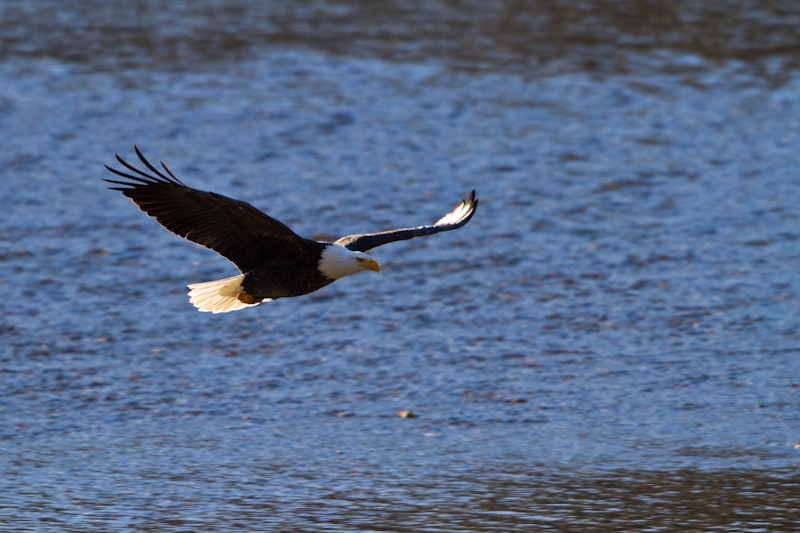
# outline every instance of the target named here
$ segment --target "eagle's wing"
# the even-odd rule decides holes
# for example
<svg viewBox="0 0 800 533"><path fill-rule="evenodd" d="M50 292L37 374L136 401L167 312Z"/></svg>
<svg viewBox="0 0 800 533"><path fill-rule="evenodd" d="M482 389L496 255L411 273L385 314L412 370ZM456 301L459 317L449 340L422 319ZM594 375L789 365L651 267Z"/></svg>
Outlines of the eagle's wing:
<svg viewBox="0 0 800 533"><path fill-rule="evenodd" d="M190 188L181 182L161 163L168 176L164 175L146 160L139 150L135 148L139 159L154 175L138 170L118 156L117 160L128 169L142 177L125 173L106 166L108 170L129 181L103 180L124 187L112 187L131 199L143 211L154 218L168 230L184 238L213 250L234 263L244 273L258 266L264 259L265 250L303 247L303 239L282 223L270 217L247 203L213 193Z"/></svg>
<svg viewBox="0 0 800 533"><path fill-rule="evenodd" d="M401 240L408 240L416 237L432 235L441 232L457 229L465 225L472 217L479 202L475 197L474 189L468 198L464 199L451 211L434 224L406 229L398 229L376 233L345 236L334 242L351 250L363 252L385 244Z"/></svg>

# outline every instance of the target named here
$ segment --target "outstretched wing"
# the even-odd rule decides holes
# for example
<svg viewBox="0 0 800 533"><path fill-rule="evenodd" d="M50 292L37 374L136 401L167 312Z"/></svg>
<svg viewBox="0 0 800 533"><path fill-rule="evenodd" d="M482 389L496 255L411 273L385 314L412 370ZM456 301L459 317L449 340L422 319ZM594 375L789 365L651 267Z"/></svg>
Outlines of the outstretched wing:
<svg viewBox="0 0 800 533"><path fill-rule="evenodd" d="M210 192L189 188L177 179L162 162L161 164L168 175L164 175L146 160L139 150L135 147L139 159L154 174L152 175L135 168L116 155L118 161L138 177L106 166L112 172L128 181L105 179L103 180L123 187L111 187L131 199L143 211L154 218L168 230L184 238L213 250L234 263L244 273L258 266L264 259L264 254L276 250L302 248L304 240L284 224L270 217L247 203Z"/></svg>
<svg viewBox="0 0 800 533"><path fill-rule="evenodd" d="M400 229L377 233L345 236L337 240L335 244L342 245L351 250L363 252L382 245L396 241L412 239L416 237L432 235L440 232L454 230L462 227L469 221L475 212L478 203L474 189L468 198L463 200L450 212L434 224L414 228Z"/></svg>

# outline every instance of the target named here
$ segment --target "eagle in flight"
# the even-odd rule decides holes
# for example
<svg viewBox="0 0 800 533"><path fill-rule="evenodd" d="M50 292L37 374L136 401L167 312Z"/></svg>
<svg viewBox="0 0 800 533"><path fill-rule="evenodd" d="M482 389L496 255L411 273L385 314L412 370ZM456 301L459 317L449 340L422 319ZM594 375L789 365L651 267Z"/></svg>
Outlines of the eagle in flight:
<svg viewBox="0 0 800 533"><path fill-rule="evenodd" d="M451 211L434 224L374 233L345 236L333 242L317 241L301 237L284 224L245 202L188 187L178 180L161 161L166 176L145 159L136 146L137 157L152 174L136 168L116 155L116 160L133 174L117 170L106 165L107 169L126 180L104 179L129 198L142 210L170 231L188 240L214 250L237 266L241 274L225 279L188 285L191 303L202 312L224 313L279 298L300 296L317 290L343 277L369 270L379 272L379 264L364 252L389 243L461 228L472 218L478 204L474 190Z"/></svg>

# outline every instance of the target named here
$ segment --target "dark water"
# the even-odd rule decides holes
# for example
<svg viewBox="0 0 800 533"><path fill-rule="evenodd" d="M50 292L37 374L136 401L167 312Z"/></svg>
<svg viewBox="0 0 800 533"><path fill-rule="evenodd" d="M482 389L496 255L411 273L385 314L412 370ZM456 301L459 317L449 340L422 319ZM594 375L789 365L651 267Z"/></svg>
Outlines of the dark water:
<svg viewBox="0 0 800 533"><path fill-rule="evenodd" d="M312 531L793 531L800 518L800 219L800 36L800 8L785 2L572 2L542 2L308 3L9 2L0 5L0 284L0 530L17 532ZM375 249L381 275L350 277L307 297L278 301L226 315L199 314L190 306L184 285L236 274L224 259L172 236L99 181L116 152L131 159L134 143L189 184L250 201L308 236L324 237L432 222L473 187L482 199L476 218L460 231Z"/></svg>

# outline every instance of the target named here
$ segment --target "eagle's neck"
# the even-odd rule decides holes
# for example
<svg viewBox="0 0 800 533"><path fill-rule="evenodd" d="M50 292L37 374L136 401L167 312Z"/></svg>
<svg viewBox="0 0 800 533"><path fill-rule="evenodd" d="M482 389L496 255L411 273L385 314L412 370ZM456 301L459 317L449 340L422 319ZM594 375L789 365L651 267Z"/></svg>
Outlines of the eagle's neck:
<svg viewBox="0 0 800 533"><path fill-rule="evenodd" d="M357 266L356 258L364 255L357 252L354 252L340 245L334 244L329 244L323 250L319 260L318 269L326 278L334 280L363 271L363 269Z"/></svg>

